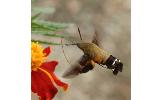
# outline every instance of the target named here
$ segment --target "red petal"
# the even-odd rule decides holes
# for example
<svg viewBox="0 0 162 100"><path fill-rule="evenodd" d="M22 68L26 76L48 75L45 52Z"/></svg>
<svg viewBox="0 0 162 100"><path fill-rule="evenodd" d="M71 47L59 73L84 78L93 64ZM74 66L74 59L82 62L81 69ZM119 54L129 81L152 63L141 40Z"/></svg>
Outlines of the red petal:
<svg viewBox="0 0 162 100"><path fill-rule="evenodd" d="M59 62L53 61L49 62L46 62L42 64L41 68L42 68L50 73L50 74L53 78L53 79L57 85L61 87L66 91L68 87L68 84L65 83L59 80L59 78L52 72L54 71L56 66L58 63Z"/></svg>
<svg viewBox="0 0 162 100"><path fill-rule="evenodd" d="M31 87L33 92L36 93L37 93L38 96L40 96L40 100L50 100L55 96L58 91L57 89L51 81L50 79L46 74L39 70L35 71L32 71L31 74L31 80L32 78L31 84L32 86Z"/></svg>
<svg viewBox="0 0 162 100"><path fill-rule="evenodd" d="M44 53L46 53L45 57L46 56L48 56L49 55L51 51L50 47L48 47L44 49L43 52Z"/></svg>
<svg viewBox="0 0 162 100"><path fill-rule="evenodd" d="M53 72L54 71L56 66L58 63L57 61L52 61L48 62L45 62L41 65L41 69L42 68L48 71L49 72Z"/></svg>
<svg viewBox="0 0 162 100"><path fill-rule="evenodd" d="M68 84L65 83L60 80L59 79L54 73L50 76L52 76L56 84L64 89L65 92L68 88Z"/></svg>

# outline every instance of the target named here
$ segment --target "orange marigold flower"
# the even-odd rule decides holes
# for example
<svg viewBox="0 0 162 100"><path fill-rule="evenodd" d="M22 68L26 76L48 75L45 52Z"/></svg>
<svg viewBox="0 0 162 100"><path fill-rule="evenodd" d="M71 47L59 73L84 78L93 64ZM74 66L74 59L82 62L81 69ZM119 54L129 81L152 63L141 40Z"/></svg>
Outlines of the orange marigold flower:
<svg viewBox="0 0 162 100"><path fill-rule="evenodd" d="M37 43L32 43L31 46L31 88L32 92L37 93L37 96L38 94L40 100L52 100L52 99L56 94L58 91L54 84L56 84L61 87L66 91L69 85L59 80L55 74L53 73L55 69L55 68L58 63L57 61L53 61L45 62L47 56L49 55L50 51L50 47L48 47L44 49Z"/></svg>

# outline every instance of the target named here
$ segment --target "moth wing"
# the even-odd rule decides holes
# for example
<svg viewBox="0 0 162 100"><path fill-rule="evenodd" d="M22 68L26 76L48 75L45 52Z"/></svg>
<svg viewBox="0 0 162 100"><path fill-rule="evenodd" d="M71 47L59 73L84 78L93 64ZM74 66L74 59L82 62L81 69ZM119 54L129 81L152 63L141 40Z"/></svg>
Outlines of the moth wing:
<svg viewBox="0 0 162 100"><path fill-rule="evenodd" d="M95 45L99 46L98 34L95 30L95 32L93 36L92 43L97 44Z"/></svg>
<svg viewBox="0 0 162 100"><path fill-rule="evenodd" d="M77 63L73 65L64 72L62 77L67 78L73 78L78 75L79 75L81 69L81 65Z"/></svg>
<svg viewBox="0 0 162 100"><path fill-rule="evenodd" d="M84 68L86 63L89 59L90 58L86 55L83 55L78 61L69 68L63 73L63 77L66 78L73 78L81 73L82 69Z"/></svg>
<svg viewBox="0 0 162 100"><path fill-rule="evenodd" d="M103 48L100 43L99 40L100 42L99 35L99 34L96 30L93 36L92 43L96 44L98 47Z"/></svg>

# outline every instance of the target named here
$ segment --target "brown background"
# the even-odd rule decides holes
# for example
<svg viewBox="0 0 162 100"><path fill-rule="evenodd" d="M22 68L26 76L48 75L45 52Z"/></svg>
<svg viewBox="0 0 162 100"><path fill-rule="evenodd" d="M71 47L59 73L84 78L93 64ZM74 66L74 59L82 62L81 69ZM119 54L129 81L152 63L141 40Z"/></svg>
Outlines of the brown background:
<svg viewBox="0 0 162 100"><path fill-rule="evenodd" d="M120 59L124 64L124 68L123 72L118 74L117 76L113 76L112 72L97 65L97 66L94 70L82 75L72 79L63 79L61 76L65 70L69 68L70 66L65 59L60 46L52 46L52 52L48 60L52 60L54 59L59 61L59 64L56 70L56 74L63 80L69 83L70 87L68 91L64 92L60 89L54 100L131 100L131 47L130 38L131 34L130 32L131 28L130 23L130 17L131 13L130 8L130 0L37 0L33 6L46 7L52 7L56 10L51 14L46 14L41 16L43 19L56 22L70 23L69 27L65 30L66 34L72 37L76 42L80 39L77 30L77 26L79 26L83 37L84 41L89 42L91 41L93 34L95 30L99 33L99 40L103 49L109 52ZM83 53L77 47L73 46L67 46L69 47L64 47L66 55L68 56L68 60L73 64ZM41 39L56 42L60 42L60 39L53 38L49 37L32 35L32 38L37 39ZM32 100L37 100L38 98L32 92ZM67 43L69 41L63 41ZM62 34L64 33L59 33Z"/></svg>

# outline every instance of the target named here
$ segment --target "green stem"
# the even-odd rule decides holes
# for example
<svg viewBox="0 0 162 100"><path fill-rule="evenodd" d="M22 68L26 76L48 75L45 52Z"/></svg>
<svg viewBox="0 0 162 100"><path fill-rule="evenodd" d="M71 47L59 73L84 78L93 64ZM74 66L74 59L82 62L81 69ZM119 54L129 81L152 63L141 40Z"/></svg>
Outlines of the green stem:
<svg viewBox="0 0 162 100"><path fill-rule="evenodd" d="M32 31L32 34L38 34L46 36L55 37L62 38L66 38L66 37L62 35L54 34L44 33L36 31Z"/></svg>
<svg viewBox="0 0 162 100"><path fill-rule="evenodd" d="M33 42L37 42L42 44L53 45L63 45L60 43L56 43L44 41L38 40L30 40Z"/></svg>

